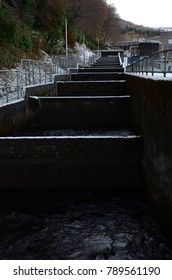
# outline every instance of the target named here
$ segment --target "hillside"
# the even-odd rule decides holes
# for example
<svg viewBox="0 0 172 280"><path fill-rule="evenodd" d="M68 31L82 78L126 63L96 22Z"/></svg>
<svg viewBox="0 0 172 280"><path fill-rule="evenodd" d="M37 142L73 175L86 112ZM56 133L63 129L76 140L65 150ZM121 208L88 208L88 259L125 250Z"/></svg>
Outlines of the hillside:
<svg viewBox="0 0 172 280"><path fill-rule="evenodd" d="M160 36L160 29L152 28L141 25L137 25L129 21L123 20L124 19L119 19L120 31L121 36L120 40L131 40L139 38L142 38L155 40L159 40Z"/></svg>
<svg viewBox="0 0 172 280"><path fill-rule="evenodd" d="M105 48L109 41L112 45L121 40L131 40L140 37L153 38L159 35L159 30L155 30L142 26L135 25L132 23L119 19L114 6L110 6L103 0L28 0L24 1L20 0L0 0L0 69L16 67L22 58L41 59L41 55L40 50L43 50L50 55L54 54L56 55L65 53L65 18L68 22L68 44L70 48L74 48L75 42L81 43L85 42L88 48L92 49L96 49L99 43L100 48Z"/></svg>

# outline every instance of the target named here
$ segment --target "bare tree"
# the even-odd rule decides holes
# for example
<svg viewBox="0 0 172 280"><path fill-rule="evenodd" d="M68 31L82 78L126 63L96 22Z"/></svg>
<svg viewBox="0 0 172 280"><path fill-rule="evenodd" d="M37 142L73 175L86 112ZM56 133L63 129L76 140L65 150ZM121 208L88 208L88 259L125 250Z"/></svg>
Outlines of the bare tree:
<svg viewBox="0 0 172 280"><path fill-rule="evenodd" d="M72 24L79 27L89 33L93 33L93 31L97 31L99 29L100 23L104 14L105 5L103 0L79 0L81 1L73 0L68 0L68 7L70 14L71 24Z"/></svg>
<svg viewBox="0 0 172 280"><path fill-rule="evenodd" d="M102 29L102 40L105 45L106 41L111 41L112 43L116 43L114 42L118 41L120 34L119 17L116 11L116 8L113 6L108 5L107 8L106 17L103 24Z"/></svg>
<svg viewBox="0 0 172 280"><path fill-rule="evenodd" d="M110 40L114 42L117 36L118 32L118 16L115 7L108 5L105 0L66 0L67 8L69 12L69 19L70 27L74 29L75 27L79 28L88 34L102 41L104 44L106 40Z"/></svg>

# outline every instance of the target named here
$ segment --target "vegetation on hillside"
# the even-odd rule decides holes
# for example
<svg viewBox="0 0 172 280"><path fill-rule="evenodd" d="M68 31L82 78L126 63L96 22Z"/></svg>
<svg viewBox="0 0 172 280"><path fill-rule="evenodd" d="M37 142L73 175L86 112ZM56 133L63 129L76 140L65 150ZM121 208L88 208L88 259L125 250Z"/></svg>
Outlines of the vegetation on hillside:
<svg viewBox="0 0 172 280"><path fill-rule="evenodd" d="M76 41L81 42L85 41L88 47L92 49L97 48L98 41L103 46L108 41L114 42L117 40L119 28L118 25L118 16L114 7L108 5L105 0L24 0L0 0L0 67L10 67L16 63L16 56L18 59L18 54L22 58L30 56L30 58L39 58L39 49L42 49L50 54L64 53L65 19L68 19L68 33L69 47L73 47Z"/></svg>
<svg viewBox="0 0 172 280"><path fill-rule="evenodd" d="M136 25L131 22L120 19L121 41L122 40L131 40L139 38L152 39L159 40L160 32L161 31L157 28L153 28L147 27L140 25Z"/></svg>
<svg viewBox="0 0 172 280"><path fill-rule="evenodd" d="M114 44L127 35L133 35L133 28L127 23L125 24L119 17L114 6L107 4L106 0L23 0L0 0L0 68L9 68L13 67L19 62L21 58L29 58L40 59L40 48L50 54L60 54L65 52L65 19L68 19L68 39L70 48L74 47L76 41L80 43L86 42L86 45L91 49L96 49L98 45L102 48L106 47L107 42ZM146 32L144 28L139 27L135 32L140 35Z"/></svg>

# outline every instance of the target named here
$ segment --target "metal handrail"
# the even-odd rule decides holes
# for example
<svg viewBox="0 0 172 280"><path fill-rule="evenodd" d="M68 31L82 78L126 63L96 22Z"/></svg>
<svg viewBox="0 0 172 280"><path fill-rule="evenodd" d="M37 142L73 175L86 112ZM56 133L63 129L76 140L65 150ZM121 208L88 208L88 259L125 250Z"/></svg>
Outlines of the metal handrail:
<svg viewBox="0 0 172 280"><path fill-rule="evenodd" d="M90 64L98 58L96 53L86 61L85 58L81 59L78 55L70 55L68 61L65 56L53 56L50 62L31 60L33 59L22 59L20 64L18 68L13 70L0 70L0 105L2 105L15 100L19 99L23 99L25 96L25 90L27 86L37 85L42 84L50 83L54 81L54 75L66 74L69 72L69 68L77 68L79 64L85 66Z"/></svg>
<svg viewBox="0 0 172 280"><path fill-rule="evenodd" d="M22 85L20 79L21 79L21 75L19 70L0 70L0 100L2 104L5 104L9 102L9 100L14 101L14 100L22 98Z"/></svg>
<svg viewBox="0 0 172 280"><path fill-rule="evenodd" d="M143 75L144 74L148 75L150 72L153 77L155 73L161 73L165 78L167 73L172 73L172 49L166 49L168 50L159 51L155 53L154 53L149 57L147 57L143 58L136 62L127 66L126 67L126 72L138 73Z"/></svg>

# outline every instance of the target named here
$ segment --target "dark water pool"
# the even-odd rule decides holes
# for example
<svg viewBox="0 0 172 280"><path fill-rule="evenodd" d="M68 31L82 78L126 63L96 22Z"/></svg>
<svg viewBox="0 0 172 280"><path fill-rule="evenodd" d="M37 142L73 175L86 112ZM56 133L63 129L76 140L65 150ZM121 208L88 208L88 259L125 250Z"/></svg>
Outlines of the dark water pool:
<svg viewBox="0 0 172 280"><path fill-rule="evenodd" d="M21 194L16 192L1 194L0 221L0 259L16 259L30 260L34 259L81 260L114 260L119 259L123 260L135 259L139 260L146 259L172 259L172 247L170 239L163 232L155 222L142 196L143 195L129 193L123 194L113 193L106 190L98 192L76 190L70 191L66 190L64 193L50 192L38 191L26 191Z"/></svg>

